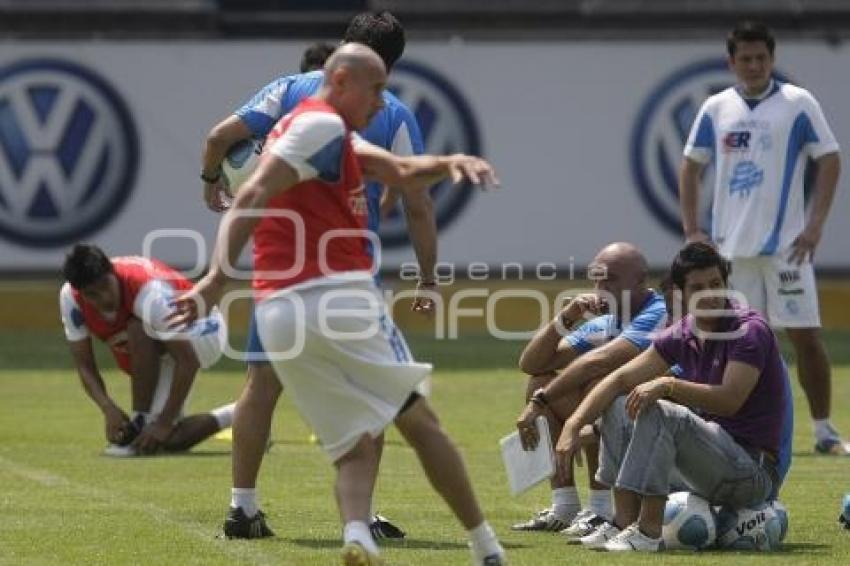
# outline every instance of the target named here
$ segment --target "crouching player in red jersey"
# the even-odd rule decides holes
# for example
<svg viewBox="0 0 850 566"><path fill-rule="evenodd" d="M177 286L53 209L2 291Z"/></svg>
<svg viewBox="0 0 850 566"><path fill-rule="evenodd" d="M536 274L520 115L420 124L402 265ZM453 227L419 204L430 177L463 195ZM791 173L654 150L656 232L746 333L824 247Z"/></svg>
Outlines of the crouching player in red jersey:
<svg viewBox="0 0 850 566"><path fill-rule="evenodd" d="M158 261L142 257L118 257L110 259L97 245L78 244L68 253L62 270L66 281L60 292L60 309L66 337L84 389L103 412L108 445L104 453L113 456L130 456L153 453L159 450L174 451L186 450L231 424L234 404L224 406L207 413L183 417L183 408L199 368L209 367L220 357L226 337L226 327L219 313L215 311L183 332L169 331L166 322L175 293L191 289L191 282L170 267ZM96 337L108 345L118 365L131 379L132 417L128 416L108 394L96 363L90 336Z"/></svg>

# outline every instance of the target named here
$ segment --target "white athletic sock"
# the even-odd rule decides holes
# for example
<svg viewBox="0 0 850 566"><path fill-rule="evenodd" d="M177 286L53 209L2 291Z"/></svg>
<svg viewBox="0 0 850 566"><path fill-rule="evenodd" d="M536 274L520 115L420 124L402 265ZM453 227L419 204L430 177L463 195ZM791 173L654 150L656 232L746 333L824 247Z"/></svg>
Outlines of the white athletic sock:
<svg viewBox="0 0 850 566"><path fill-rule="evenodd" d="M837 430L832 425L829 419L814 419L813 422L816 440L819 442L832 438L836 438L839 436Z"/></svg>
<svg viewBox="0 0 850 566"><path fill-rule="evenodd" d="M601 490L589 489L589 508L593 513L610 521L613 516L611 493L611 489L603 489Z"/></svg>
<svg viewBox="0 0 850 566"><path fill-rule="evenodd" d="M477 563L486 557L495 554L503 554L504 552L493 530L486 520L478 526L468 531L471 548Z"/></svg>
<svg viewBox="0 0 850 566"><path fill-rule="evenodd" d="M219 426L219 429L229 428L232 424L234 417L236 402L214 409L210 412L217 422Z"/></svg>
<svg viewBox="0 0 850 566"><path fill-rule="evenodd" d="M256 488L234 488L231 489L231 507L241 507L246 516L250 518L256 515L259 509L256 500Z"/></svg>
<svg viewBox="0 0 850 566"><path fill-rule="evenodd" d="M581 505L579 496L576 487L572 486L552 489L552 495L553 511L555 515L561 518L567 518L577 513Z"/></svg>
<svg viewBox="0 0 850 566"><path fill-rule="evenodd" d="M360 521L351 521L345 524L343 531L343 539L345 544L352 542L356 542L360 544L369 552L376 555L379 554L379 550L372 536L367 523Z"/></svg>

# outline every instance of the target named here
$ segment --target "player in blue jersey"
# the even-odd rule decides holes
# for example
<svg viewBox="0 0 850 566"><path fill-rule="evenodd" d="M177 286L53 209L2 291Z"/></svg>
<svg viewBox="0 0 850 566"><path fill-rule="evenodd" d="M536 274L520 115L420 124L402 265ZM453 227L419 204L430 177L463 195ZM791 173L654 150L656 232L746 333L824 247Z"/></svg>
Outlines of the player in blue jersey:
<svg viewBox="0 0 850 566"><path fill-rule="evenodd" d="M233 429L233 483L231 505L224 527L226 536L241 538L273 536L257 504L256 483L269 434L273 411L283 388L267 361L252 318L247 353L249 357L247 383L237 406ZM207 138L202 159L202 177L207 205L215 211L225 210L227 199L225 188L219 179L221 163L227 151L235 142L250 138L263 140L280 118L291 110L302 100L316 93L322 83L323 75L320 70L278 78L266 85L243 106L212 129ZM413 309L428 314L434 307L427 293L435 290L433 277L436 260L436 228L431 200L426 191L418 195L406 195L402 197L410 234L420 267L419 289L427 292L414 298ZM399 155L421 154L424 149L420 131L411 110L386 90L383 94L385 106L362 133L365 140ZM389 70L402 54L405 46L404 30L399 21L388 12L362 13L353 18L343 37L343 43L354 42L366 44L378 53ZM375 182L366 187L370 229L377 232L380 221L380 207L385 188ZM375 513L371 526L374 538L401 538L405 533Z"/></svg>
<svg viewBox="0 0 850 566"><path fill-rule="evenodd" d="M301 73L305 73L322 69L326 60L335 51L335 46L326 42L317 42L306 49L302 57L299 67Z"/></svg>
<svg viewBox="0 0 850 566"><path fill-rule="evenodd" d="M773 79L775 39L765 26L748 22L738 25L727 37L729 64L739 83L707 99L699 111L686 144L680 178L680 190L684 230L687 242L708 240L696 220L702 171L713 159L715 178L711 240L731 263L730 286L745 295L751 307L762 312L774 328L784 328L795 349L800 383L806 394L814 426L817 452L848 455L850 450L830 422L831 388L830 364L820 334L820 322L813 259L835 192L840 169L839 147L815 98L805 89ZM803 189L804 169L809 158L816 163L811 210L806 220Z"/></svg>
<svg viewBox="0 0 850 566"><path fill-rule="evenodd" d="M548 414L555 439L565 420L578 405L585 394L597 381L633 358L650 345L650 333L664 328L667 318L667 310L663 296L647 286L647 265L644 257L635 246L625 243L613 243L602 249L593 260L590 270L597 293L580 295L571 301L554 320L539 331L523 351L519 366L529 377L526 396L528 404L516 422L522 438L539 414ZM590 500L587 508L582 509L570 464L566 473L552 480L552 504L529 520L512 526L515 531L560 531L567 529L569 535L582 536L612 516L610 490L595 479L598 456L598 442L591 442L585 447L590 484ZM546 398L547 411L539 403L541 394ZM610 307L612 312L602 314L603 306ZM596 313L596 318L585 320Z"/></svg>

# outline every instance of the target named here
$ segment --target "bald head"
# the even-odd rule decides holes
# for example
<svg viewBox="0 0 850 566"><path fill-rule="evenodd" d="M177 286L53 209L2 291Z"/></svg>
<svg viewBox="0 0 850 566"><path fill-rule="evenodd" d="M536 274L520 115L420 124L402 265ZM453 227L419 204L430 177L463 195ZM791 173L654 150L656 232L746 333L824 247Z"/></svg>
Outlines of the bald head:
<svg viewBox="0 0 850 566"><path fill-rule="evenodd" d="M626 242L615 242L606 246L599 252L594 260L594 264L603 264L609 266L615 264L629 272L645 276L648 269L647 261L638 248L633 244Z"/></svg>
<svg viewBox="0 0 850 566"><path fill-rule="evenodd" d="M646 260L638 248L631 243L623 242L616 242L606 246L597 254L589 268L589 276L594 282L595 288L609 294L608 300L616 301L616 307L618 311L629 303L633 308L640 305L647 292L646 281L648 268ZM629 302L624 301L627 295L631 297ZM619 316L625 316L625 312L619 312Z"/></svg>
<svg viewBox="0 0 850 566"><path fill-rule="evenodd" d="M386 71L382 59L369 47L356 43L347 43L337 48L325 63L323 85L318 96L326 101L337 110L350 127L357 129L365 128L373 117L384 106L383 93L386 83Z"/></svg>
<svg viewBox="0 0 850 566"><path fill-rule="evenodd" d="M332 76L334 72L340 69L345 68L355 72L370 72L386 74L386 70L383 62L376 52L363 44L355 43L347 43L337 48L333 54L327 59L324 69L326 76Z"/></svg>

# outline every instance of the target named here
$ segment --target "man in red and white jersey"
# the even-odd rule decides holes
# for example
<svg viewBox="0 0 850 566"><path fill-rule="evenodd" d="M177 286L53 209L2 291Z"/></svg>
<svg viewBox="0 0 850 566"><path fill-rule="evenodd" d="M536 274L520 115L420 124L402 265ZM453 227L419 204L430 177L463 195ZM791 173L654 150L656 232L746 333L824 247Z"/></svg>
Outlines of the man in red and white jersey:
<svg viewBox="0 0 850 566"><path fill-rule="evenodd" d="M60 290L60 309L66 337L84 389L103 412L108 445L105 454L115 456L130 456L162 450L174 451L185 450L231 424L234 403L206 413L183 418L183 408L198 369L209 367L219 359L226 336L226 326L217 310L185 331L177 333L166 328L175 292L190 290L192 283L170 267L156 260L140 257L118 257L110 259L99 247L78 243L67 256L63 268L65 283ZM108 345L118 365L131 379L132 419L127 415L108 394L94 357L90 336L96 337Z"/></svg>
<svg viewBox="0 0 850 566"><path fill-rule="evenodd" d="M413 362L407 345L392 321L371 276L373 261L367 248L366 202L363 190L364 176L408 192L423 190L444 179L469 180L478 185L496 181L489 163L466 155L397 157L360 139L353 131L365 127L380 108L387 76L383 62L370 48L352 42L340 47L326 62L324 83L316 97L304 101L276 125L273 142L223 218L208 275L178 301L175 327L195 318L199 309L219 303L236 259L250 236L254 236L254 285L259 336L279 379L284 383L300 413L306 418L337 470L336 495L344 525L343 564L382 564L368 525L372 492L378 469L377 439L393 421L414 449L431 482L468 532L475 565L503 565L505 553L479 507L459 452L440 425L427 400L416 392L418 384L430 374L430 365Z"/></svg>

